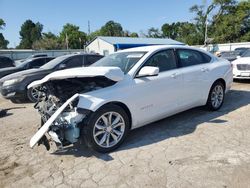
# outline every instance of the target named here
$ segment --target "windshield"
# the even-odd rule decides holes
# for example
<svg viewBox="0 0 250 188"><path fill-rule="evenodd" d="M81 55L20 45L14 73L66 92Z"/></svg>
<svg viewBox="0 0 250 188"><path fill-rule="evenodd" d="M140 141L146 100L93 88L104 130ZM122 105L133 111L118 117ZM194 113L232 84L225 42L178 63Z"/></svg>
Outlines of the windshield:
<svg viewBox="0 0 250 188"><path fill-rule="evenodd" d="M131 68L144 56L146 52L121 52L119 53L115 53L101 59L95 63L90 66L94 67L98 67L100 66L107 67L111 66L114 67L119 67L125 74L128 73Z"/></svg>
<svg viewBox="0 0 250 188"><path fill-rule="evenodd" d="M248 51L245 51L245 53L243 53L242 57L250 57L250 50L246 50Z"/></svg>
<svg viewBox="0 0 250 188"><path fill-rule="evenodd" d="M50 61L44 65L39 68L46 69L52 69L56 67L58 65L63 61L69 57L70 56L62 56L58 57Z"/></svg>

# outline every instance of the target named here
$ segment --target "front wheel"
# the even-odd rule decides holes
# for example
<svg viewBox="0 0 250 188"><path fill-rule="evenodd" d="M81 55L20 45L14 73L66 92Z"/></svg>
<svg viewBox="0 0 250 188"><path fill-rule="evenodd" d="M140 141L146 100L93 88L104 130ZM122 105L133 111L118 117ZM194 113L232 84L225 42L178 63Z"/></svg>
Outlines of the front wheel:
<svg viewBox="0 0 250 188"><path fill-rule="evenodd" d="M208 98L206 106L207 106L209 110L215 111L221 108L222 105L224 101L225 89L225 88L222 82L218 81L219 82L215 82L211 88Z"/></svg>
<svg viewBox="0 0 250 188"><path fill-rule="evenodd" d="M85 139L88 146L93 149L99 152L106 153L104 152L109 152L119 147L124 140L129 130L130 124L128 116L125 111L121 107L116 105L110 104L111 105L106 105L91 115L87 124L84 128L85 128L85 134L83 135Z"/></svg>
<svg viewBox="0 0 250 188"><path fill-rule="evenodd" d="M27 98L28 98L30 102L36 103L38 100L39 94L39 90L36 88L29 88L27 91Z"/></svg>

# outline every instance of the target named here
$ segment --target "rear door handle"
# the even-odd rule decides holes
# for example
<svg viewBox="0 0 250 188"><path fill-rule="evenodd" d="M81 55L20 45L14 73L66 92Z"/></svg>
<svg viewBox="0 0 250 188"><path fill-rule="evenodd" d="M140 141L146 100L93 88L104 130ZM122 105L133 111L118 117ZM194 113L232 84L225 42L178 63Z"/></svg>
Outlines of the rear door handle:
<svg viewBox="0 0 250 188"><path fill-rule="evenodd" d="M177 73L173 73L171 76L171 78L176 78L178 74Z"/></svg>

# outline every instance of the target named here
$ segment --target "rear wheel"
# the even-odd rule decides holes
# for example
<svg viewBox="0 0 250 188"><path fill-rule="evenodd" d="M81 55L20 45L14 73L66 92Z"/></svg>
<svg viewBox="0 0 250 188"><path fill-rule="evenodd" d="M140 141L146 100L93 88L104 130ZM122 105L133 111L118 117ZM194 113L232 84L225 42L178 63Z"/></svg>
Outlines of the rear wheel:
<svg viewBox="0 0 250 188"><path fill-rule="evenodd" d="M218 81L214 83L210 91L207 102L206 106L207 106L209 110L215 111L221 108L222 105L224 101L225 89L225 87L223 83L219 81Z"/></svg>
<svg viewBox="0 0 250 188"><path fill-rule="evenodd" d="M93 149L99 152L106 153L104 152L109 152L119 147L124 140L129 130L130 125L129 124L129 120L128 116L125 111L121 107L116 105L111 104L103 107L91 115L87 124L85 127L86 128L84 137L88 146Z"/></svg>

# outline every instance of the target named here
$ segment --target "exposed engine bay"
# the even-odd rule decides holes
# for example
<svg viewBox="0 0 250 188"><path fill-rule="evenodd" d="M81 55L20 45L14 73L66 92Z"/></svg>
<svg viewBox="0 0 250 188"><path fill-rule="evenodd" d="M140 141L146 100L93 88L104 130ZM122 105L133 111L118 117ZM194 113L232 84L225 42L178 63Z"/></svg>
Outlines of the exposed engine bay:
<svg viewBox="0 0 250 188"><path fill-rule="evenodd" d="M78 93L84 93L100 89L106 87L110 86L116 83L116 82L102 76L87 78L89 77L80 78L71 78L60 80L53 80L46 82L39 86L37 88L39 92L39 98L37 103L33 106L37 109L41 116L41 127L50 119L52 115L62 107L68 99L72 98L72 96ZM75 143L79 140L81 128L79 124L83 121L87 114L79 113L77 107L78 97L70 102L56 118L53 122L49 128L48 133L50 137L54 140L58 147L62 147L71 144ZM38 144L44 144L49 151L50 147L49 142L46 136L47 135L43 135Z"/></svg>

